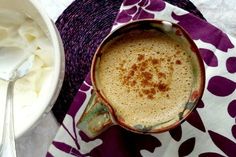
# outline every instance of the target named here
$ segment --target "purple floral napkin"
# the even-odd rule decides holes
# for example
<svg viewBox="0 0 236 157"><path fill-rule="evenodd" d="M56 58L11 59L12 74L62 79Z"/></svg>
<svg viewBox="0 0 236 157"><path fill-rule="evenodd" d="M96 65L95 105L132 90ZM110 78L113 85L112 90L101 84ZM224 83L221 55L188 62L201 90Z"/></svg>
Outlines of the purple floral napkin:
<svg viewBox="0 0 236 157"><path fill-rule="evenodd" d="M168 157L181 156L193 156L208 157L215 156L220 157L225 156L236 157L236 94L236 49L234 45L236 45L236 39L224 33L217 28L186 11L172 5L161 0L151 0L147 1L139 0L125 0L121 6L119 13L114 24L113 29L133 20L145 18L152 18L168 20L180 24L190 35L197 45L205 64L206 74L206 81L205 90L202 99L199 103L196 110L189 116L187 120L178 127L170 131L159 134L147 135L141 135L129 132L123 129L118 126L114 126L110 128L95 139L89 139L83 132L76 128L76 124L87 104L91 95L92 87L89 75L87 77L74 99L55 138L48 151L47 157L55 156L56 157L92 156L97 157L137 157L142 156L151 157L164 156Z"/></svg>

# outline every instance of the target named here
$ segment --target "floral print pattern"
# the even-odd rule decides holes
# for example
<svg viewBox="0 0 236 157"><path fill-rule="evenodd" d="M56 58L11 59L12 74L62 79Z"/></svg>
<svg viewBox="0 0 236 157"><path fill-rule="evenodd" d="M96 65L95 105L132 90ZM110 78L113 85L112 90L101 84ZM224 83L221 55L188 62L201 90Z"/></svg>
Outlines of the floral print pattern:
<svg viewBox="0 0 236 157"><path fill-rule="evenodd" d="M116 27L133 20L147 18L162 18L180 24L183 28L187 30L196 43L200 50L201 56L205 63L206 75L206 87L203 96L196 109L181 125L167 132L155 135L141 135L132 133L125 130L118 126L112 127L95 139L90 139L75 127L77 122L83 111L91 95L92 87L89 74L75 97L70 109L63 122L48 152L47 157L55 156L60 157L66 156L70 157L79 156L113 157L148 156L191 156L210 157L235 156L236 144L236 127L235 123L236 113L236 91L235 93L236 85L235 62L236 48L235 50L236 39L231 38L223 32L210 24L179 8L173 6L161 0L125 0L122 5L114 25Z"/></svg>

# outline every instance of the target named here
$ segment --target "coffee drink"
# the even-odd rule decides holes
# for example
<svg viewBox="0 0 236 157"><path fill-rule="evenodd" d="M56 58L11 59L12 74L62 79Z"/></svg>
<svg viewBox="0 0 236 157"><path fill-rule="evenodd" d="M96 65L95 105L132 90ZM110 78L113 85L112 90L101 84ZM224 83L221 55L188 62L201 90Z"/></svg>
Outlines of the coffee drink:
<svg viewBox="0 0 236 157"><path fill-rule="evenodd" d="M183 112L190 96L194 77L193 74L193 68L191 55L186 49L180 41L161 31L151 29L147 30L132 30L109 41L101 50L101 55L96 67L96 85L99 90L112 107L118 119L128 126L131 126L137 129L141 126L150 127L155 126L160 128L163 127L168 126L169 122L173 123L179 120L179 114Z"/></svg>

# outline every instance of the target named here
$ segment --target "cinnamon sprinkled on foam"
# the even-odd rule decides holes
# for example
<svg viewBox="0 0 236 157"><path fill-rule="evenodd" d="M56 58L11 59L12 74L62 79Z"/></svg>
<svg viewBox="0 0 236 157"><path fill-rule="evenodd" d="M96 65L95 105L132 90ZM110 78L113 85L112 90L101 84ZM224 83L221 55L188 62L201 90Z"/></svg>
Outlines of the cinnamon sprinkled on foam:
<svg viewBox="0 0 236 157"><path fill-rule="evenodd" d="M181 61L180 60L176 60L176 62L175 63L179 65L181 64Z"/></svg>
<svg viewBox="0 0 236 157"><path fill-rule="evenodd" d="M154 99L156 94L160 92L164 93L170 89L168 84L162 82L166 82L166 74L163 72L158 72L162 69L158 68L161 66L161 61L166 61L163 57L160 62L160 60L156 58L152 58L152 57L147 58L143 55L142 54L138 54L137 58L137 62L130 67L131 68L125 68L125 70L122 64L118 69L120 70L120 76L123 85L127 86L129 90L133 89L138 92L140 97L146 96L146 98L150 99ZM168 69L173 70L171 67ZM158 78L158 80L157 80L153 78ZM123 63L125 62L124 60Z"/></svg>

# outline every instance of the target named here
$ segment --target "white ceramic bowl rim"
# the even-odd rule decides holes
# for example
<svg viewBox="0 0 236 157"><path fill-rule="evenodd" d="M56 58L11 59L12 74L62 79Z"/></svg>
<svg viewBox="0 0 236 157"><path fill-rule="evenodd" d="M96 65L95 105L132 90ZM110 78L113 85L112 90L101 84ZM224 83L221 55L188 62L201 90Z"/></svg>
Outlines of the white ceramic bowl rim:
<svg viewBox="0 0 236 157"><path fill-rule="evenodd" d="M54 24L52 20L48 17L43 9L40 5L36 0L22 0L22 4L24 2L28 6L32 6L36 11L45 26L46 30L49 33L46 33L50 39L52 43L54 51L53 58L54 56L54 64L52 77L53 79L50 83L50 88L48 94L47 92L47 96L43 102L42 107L38 107L36 112L31 114L34 114L33 118L29 119L25 125L23 121L22 124L24 124L20 130L21 131L16 131L15 135L17 139L29 130L38 124L39 120L50 111L56 100L59 94L59 92L61 88L64 76L65 63L64 58L64 53L62 45L62 42L57 29ZM15 3L19 3L19 1L17 0L5 0L5 2L10 4L13 3L8 1L15 1ZM15 8L13 7L8 8L10 9ZM7 8L7 7L2 6L4 7L2 8ZM0 8L2 7L1 5Z"/></svg>

